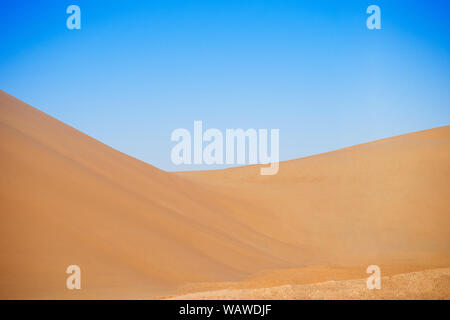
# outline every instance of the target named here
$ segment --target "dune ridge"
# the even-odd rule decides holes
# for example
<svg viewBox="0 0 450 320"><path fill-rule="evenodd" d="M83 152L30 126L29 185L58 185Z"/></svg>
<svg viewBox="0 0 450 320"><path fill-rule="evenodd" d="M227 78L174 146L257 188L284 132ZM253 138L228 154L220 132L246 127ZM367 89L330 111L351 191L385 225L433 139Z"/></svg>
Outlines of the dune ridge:
<svg viewBox="0 0 450 320"><path fill-rule="evenodd" d="M203 283L238 282L272 270L304 269L313 266L353 266L364 270L368 263L395 266L397 272L449 266L450 258L450 205L450 126L394 137L311 157L281 163L279 173L274 176L260 176L258 166L252 166L213 171L172 173L163 171L113 149L0 90L0 144L2 176L0 188L1 209L0 298L149 298L171 294L183 287ZM82 291L65 289L66 266L78 264L82 271ZM331 267L325 279L334 279Z"/></svg>

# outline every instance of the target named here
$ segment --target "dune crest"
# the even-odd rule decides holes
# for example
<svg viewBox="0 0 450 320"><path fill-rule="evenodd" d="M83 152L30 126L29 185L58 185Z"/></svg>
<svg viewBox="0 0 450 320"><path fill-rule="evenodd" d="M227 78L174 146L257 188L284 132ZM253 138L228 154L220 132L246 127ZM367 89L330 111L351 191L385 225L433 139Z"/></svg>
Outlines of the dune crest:
<svg viewBox="0 0 450 320"><path fill-rule="evenodd" d="M368 262L390 265L428 267L449 266L450 236L448 229L450 225L450 126L395 137L311 157L281 163L279 173L274 176L260 176L258 166L200 172L168 173L113 149L5 93L0 90L0 144L2 176L0 188L1 205L0 298L149 298L169 294L190 283L215 283L243 280L262 272L320 265L326 266L336 264L365 267ZM80 265L82 273L82 289L70 291L65 288L66 267L73 264Z"/></svg>

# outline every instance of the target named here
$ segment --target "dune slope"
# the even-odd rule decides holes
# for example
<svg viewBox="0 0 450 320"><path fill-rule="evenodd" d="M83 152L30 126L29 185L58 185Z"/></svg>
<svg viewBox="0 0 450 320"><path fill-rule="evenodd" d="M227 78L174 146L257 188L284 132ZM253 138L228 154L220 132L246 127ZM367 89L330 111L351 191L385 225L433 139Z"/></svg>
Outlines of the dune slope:
<svg viewBox="0 0 450 320"><path fill-rule="evenodd" d="M448 262L450 246L450 125L429 130L397 136L310 157L281 162L278 174L273 176L260 176L258 166L251 166L212 171L182 172L177 174L225 195L231 195L259 207L257 217L240 215L233 217L245 224L252 224L254 228L267 235L295 245L318 248L321 257L329 263L358 264L364 261L389 261L420 262L425 257Z"/></svg>
<svg viewBox="0 0 450 320"><path fill-rule="evenodd" d="M316 156L281 163L278 176L259 176L257 166L202 172L168 173L119 152L97 141L5 93L0 90L0 162L2 177L0 185L1 221L0 254L0 298L147 298L169 294L181 286L192 283L216 283L242 280L262 272L319 265L328 266L337 264L365 269L367 263L425 268L450 265L450 193L450 126L443 127L382 140ZM80 265L82 273L82 290L67 290L65 286L67 265ZM333 279L333 272L329 272L325 279Z"/></svg>
<svg viewBox="0 0 450 320"><path fill-rule="evenodd" d="M165 293L182 283L196 281L219 281L242 278L260 269L291 266L302 260L301 249L259 233L229 216L230 212L246 214L249 205L223 197L173 174L167 173L112 149L1 91L0 96L0 164L2 175L0 189L1 217L0 298L81 298L85 297L144 298ZM73 264L79 265L82 272L82 291L70 291L65 289L66 267Z"/></svg>

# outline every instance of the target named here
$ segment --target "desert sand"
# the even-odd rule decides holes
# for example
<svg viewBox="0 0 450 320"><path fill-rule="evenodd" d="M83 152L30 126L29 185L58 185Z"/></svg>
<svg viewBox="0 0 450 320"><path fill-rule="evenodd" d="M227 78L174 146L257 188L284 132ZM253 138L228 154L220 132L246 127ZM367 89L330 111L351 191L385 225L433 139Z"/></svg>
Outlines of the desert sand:
<svg viewBox="0 0 450 320"><path fill-rule="evenodd" d="M274 300L353 300L357 299L374 300L404 300L409 299L432 300L446 300L450 299L449 291L450 283L450 268L436 269L415 272L382 277L381 279L382 286L380 290L367 290L366 279L330 281L303 285L288 285L255 289L228 289L187 294L170 298L177 300L249 300L259 299Z"/></svg>
<svg viewBox="0 0 450 320"><path fill-rule="evenodd" d="M259 176L259 165L200 172L166 172L117 151L7 94L0 90L0 164L2 175L0 187L1 219L0 266L0 298L45 299L113 298L122 299L147 299L198 294L195 298L224 297L218 290L228 290L225 297L283 298L336 298L332 284L342 287L342 298L372 298L361 287L367 265L380 265L383 277L388 277L386 297L393 298L411 278L419 287L402 298L417 298L422 285L427 298L450 298L449 287L436 284L448 283L450 260L450 126L397 136L318 155L280 163L279 173L274 176ZM80 265L82 274L82 290L66 290L66 267L73 264Z"/></svg>

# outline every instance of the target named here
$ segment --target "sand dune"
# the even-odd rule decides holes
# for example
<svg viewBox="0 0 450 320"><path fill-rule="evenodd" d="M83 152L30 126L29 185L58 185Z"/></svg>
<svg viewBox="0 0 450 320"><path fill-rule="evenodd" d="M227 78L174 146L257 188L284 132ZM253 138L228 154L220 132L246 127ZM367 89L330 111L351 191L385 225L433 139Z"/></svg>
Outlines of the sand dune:
<svg viewBox="0 0 450 320"><path fill-rule="evenodd" d="M213 171L179 173L181 175L225 194L234 196L259 206L258 220L251 216L241 215L234 217L244 223L253 224L255 229L287 242L318 248L334 262L360 261L362 257L408 253L408 257L413 253L448 252L450 241L450 126L433 129L377 141L311 157L281 163L279 173L274 176L258 176L256 166Z"/></svg>
<svg viewBox="0 0 450 320"><path fill-rule="evenodd" d="M257 166L202 172L168 173L119 152L74 129L5 93L0 90L0 163L2 174L0 189L1 212L0 273L0 298L149 298L173 294L182 290L198 291L207 284L210 291L230 282L247 283L251 278L262 287L282 284L336 280L336 268L365 271L368 264L378 264L394 273L450 266L450 126L395 137L311 157L281 163L278 176L260 176ZM67 290L65 286L67 265L78 264L82 271L82 290ZM345 280L360 277L358 271L345 275ZM308 268L322 268L319 277ZM284 270L301 270L292 274Z"/></svg>

